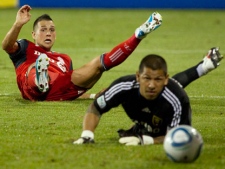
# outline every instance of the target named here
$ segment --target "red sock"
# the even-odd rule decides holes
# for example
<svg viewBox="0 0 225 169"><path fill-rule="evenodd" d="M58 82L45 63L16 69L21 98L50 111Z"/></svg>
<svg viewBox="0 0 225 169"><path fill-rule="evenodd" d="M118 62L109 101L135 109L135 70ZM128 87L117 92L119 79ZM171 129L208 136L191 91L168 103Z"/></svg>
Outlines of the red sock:
<svg viewBox="0 0 225 169"><path fill-rule="evenodd" d="M133 36L120 44L113 48L110 52L103 55L102 54L101 60L102 64L106 71L120 64L127 59L129 55L133 52L140 42L141 40L136 38L134 34Z"/></svg>

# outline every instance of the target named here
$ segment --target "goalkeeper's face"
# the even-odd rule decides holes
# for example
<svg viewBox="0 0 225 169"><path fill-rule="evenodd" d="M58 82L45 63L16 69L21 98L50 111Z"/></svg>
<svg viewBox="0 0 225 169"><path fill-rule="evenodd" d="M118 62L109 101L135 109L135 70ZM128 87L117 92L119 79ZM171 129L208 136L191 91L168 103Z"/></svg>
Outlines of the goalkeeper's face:
<svg viewBox="0 0 225 169"><path fill-rule="evenodd" d="M153 100L157 98L164 88L165 84L166 86L168 82L168 75L165 75L165 72L161 69L153 70L150 68L144 67L143 71L141 72L137 72L136 75L137 80L140 84L140 93L145 99L149 100Z"/></svg>

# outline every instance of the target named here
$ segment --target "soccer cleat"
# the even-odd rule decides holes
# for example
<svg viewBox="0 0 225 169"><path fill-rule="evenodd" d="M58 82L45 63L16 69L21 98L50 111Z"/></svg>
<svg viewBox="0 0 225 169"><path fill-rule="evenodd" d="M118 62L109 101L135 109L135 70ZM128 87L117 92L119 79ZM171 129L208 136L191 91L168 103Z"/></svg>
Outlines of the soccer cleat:
<svg viewBox="0 0 225 169"><path fill-rule="evenodd" d="M220 65L220 61L224 58L223 57L219 52L219 47L214 47L210 49L205 57L204 56L202 67L205 72L206 73L207 73L212 70L216 68Z"/></svg>
<svg viewBox="0 0 225 169"><path fill-rule="evenodd" d="M148 34L156 29L161 25L162 21L162 17L158 12L154 12L148 19L145 23L135 30L135 36L139 39L143 39Z"/></svg>
<svg viewBox="0 0 225 169"><path fill-rule="evenodd" d="M41 92L45 92L48 91L49 87L49 78L48 73L49 59L46 54L41 54L36 61L36 66L35 64L36 70L36 82L37 86Z"/></svg>

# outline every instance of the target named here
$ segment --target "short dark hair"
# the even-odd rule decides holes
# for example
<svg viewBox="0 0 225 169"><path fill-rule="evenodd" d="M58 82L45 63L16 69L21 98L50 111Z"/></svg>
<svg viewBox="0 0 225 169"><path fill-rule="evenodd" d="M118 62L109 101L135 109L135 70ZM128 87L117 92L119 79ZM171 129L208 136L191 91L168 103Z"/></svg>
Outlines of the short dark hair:
<svg viewBox="0 0 225 169"><path fill-rule="evenodd" d="M33 31L38 23L39 22L43 20L52 21L53 21L51 17L47 14L44 14L40 16L34 21L33 26Z"/></svg>
<svg viewBox="0 0 225 169"><path fill-rule="evenodd" d="M154 54L150 54L146 56L141 60L139 67L139 73L142 73L144 68L144 67L151 68L153 70L160 70L158 69L164 70L162 71L166 74L164 75L167 75L167 64L164 58L158 55Z"/></svg>

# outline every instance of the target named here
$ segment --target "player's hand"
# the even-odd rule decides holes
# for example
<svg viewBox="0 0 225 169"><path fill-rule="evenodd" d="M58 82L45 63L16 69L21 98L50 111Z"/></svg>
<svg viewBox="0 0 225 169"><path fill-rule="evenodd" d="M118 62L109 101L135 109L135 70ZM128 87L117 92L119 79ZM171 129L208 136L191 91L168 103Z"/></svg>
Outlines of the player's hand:
<svg viewBox="0 0 225 169"><path fill-rule="evenodd" d="M74 144L83 144L94 143L94 133L92 131L88 130L83 130L83 131L80 138L77 140L72 143Z"/></svg>
<svg viewBox="0 0 225 169"><path fill-rule="evenodd" d="M29 5L25 5L21 7L17 13L16 19L16 23L20 25L24 25L25 24L30 20L31 16L30 12L28 12L32 9Z"/></svg>
<svg viewBox="0 0 225 169"><path fill-rule="evenodd" d="M93 139L89 137L82 137L77 140L72 143L74 144L85 144L94 143L94 139Z"/></svg>
<svg viewBox="0 0 225 169"><path fill-rule="evenodd" d="M127 146L134 145L132 146L143 145L147 145L154 144L154 139L152 137L145 135L141 135L143 136L134 136L122 137L119 139L119 143L123 144Z"/></svg>
<svg viewBox="0 0 225 169"><path fill-rule="evenodd" d="M119 139L119 143L129 146L130 145L135 145L133 146L140 145L141 142L139 138L134 136L130 136L128 137L123 137Z"/></svg>

